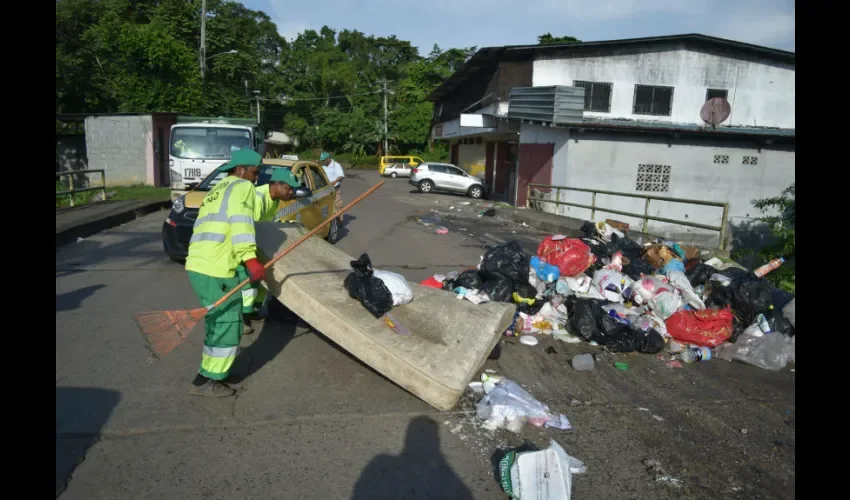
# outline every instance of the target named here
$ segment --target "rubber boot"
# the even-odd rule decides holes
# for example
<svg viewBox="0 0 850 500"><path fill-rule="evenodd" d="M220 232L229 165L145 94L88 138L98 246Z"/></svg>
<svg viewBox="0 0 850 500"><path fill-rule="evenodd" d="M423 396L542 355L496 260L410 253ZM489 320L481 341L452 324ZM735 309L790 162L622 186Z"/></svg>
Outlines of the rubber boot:
<svg viewBox="0 0 850 500"><path fill-rule="evenodd" d="M198 374L192 384L192 388L190 390L190 394L198 396L216 398L220 398L232 396L236 393L236 389L229 387L226 383L206 378L199 374Z"/></svg>

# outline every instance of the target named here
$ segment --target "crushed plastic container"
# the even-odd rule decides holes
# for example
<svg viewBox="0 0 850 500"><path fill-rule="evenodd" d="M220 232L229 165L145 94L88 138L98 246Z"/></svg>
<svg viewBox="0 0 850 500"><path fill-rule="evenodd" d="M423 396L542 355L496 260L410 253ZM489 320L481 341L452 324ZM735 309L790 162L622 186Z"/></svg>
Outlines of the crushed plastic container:
<svg viewBox="0 0 850 500"><path fill-rule="evenodd" d="M594 366L594 362L592 354L580 354L573 357L572 362L572 366L574 370L579 371L588 371L593 370Z"/></svg>
<svg viewBox="0 0 850 500"><path fill-rule="evenodd" d="M552 439L548 448L538 451L519 453L510 450L499 463L500 482L503 489L511 498L518 500L570 500L572 488L572 474L582 474L586 472L586 467L583 462L567 454L565 450Z"/></svg>

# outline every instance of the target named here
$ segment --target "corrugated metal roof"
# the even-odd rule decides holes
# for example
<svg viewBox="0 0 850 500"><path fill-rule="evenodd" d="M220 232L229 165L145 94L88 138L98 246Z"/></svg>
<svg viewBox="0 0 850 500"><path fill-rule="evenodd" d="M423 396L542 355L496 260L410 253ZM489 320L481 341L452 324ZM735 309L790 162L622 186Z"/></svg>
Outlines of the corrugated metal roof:
<svg viewBox="0 0 850 500"><path fill-rule="evenodd" d="M583 117L584 97L585 89L580 87L560 86L547 86L543 87L516 87L511 90L508 112L508 118L513 119L539 121L559 125L581 123Z"/></svg>
<svg viewBox="0 0 850 500"><path fill-rule="evenodd" d="M759 57L789 64L795 64L795 53L721 38L698 34L677 35L585 42L539 45L520 45L496 47L487 47L480 49L457 71L446 80L427 97L434 102L454 90L464 81L475 76L478 71L495 67L500 60L524 60L533 59L537 54L563 51L610 50L633 47L686 42Z"/></svg>

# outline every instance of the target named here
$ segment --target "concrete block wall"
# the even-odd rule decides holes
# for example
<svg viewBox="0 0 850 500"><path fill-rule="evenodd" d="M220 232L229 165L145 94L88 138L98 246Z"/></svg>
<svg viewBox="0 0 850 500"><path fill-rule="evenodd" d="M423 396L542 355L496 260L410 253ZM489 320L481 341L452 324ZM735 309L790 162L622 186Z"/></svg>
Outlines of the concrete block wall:
<svg viewBox="0 0 850 500"><path fill-rule="evenodd" d="M108 115L87 117L85 121L86 137L86 145L89 169L105 169L107 185L151 184L152 180L152 115Z"/></svg>

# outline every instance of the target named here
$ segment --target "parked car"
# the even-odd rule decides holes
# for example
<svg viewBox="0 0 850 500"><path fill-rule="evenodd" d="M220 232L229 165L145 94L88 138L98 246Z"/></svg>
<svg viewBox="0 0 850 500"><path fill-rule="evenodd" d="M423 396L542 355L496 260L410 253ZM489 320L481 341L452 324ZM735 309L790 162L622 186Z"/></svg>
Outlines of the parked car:
<svg viewBox="0 0 850 500"><path fill-rule="evenodd" d="M388 172L389 167L399 164L406 165L407 169L411 170L423 162L421 158L413 156L383 156L380 158L379 175L386 176L396 177L403 174L396 170L397 175L393 176L389 170Z"/></svg>
<svg viewBox="0 0 850 500"><path fill-rule="evenodd" d="M261 186L269 182L272 170L276 168L289 168L305 189L297 189L297 197L292 200L279 202L276 220L299 222L310 230L335 214L335 190L328 180L321 165L315 162L265 158L261 166L256 185ZM206 195L227 174L213 172L192 190L176 199L173 203L169 216L165 219L162 230L162 239L165 252L173 261L182 262L187 257L189 244L201 203ZM319 234L332 244L339 239L339 220L336 219Z"/></svg>
<svg viewBox="0 0 850 500"><path fill-rule="evenodd" d="M403 163L395 163L384 168L384 173L381 175L388 176L393 178L402 177L410 177L413 169L409 164Z"/></svg>
<svg viewBox="0 0 850 500"><path fill-rule="evenodd" d="M434 191L441 191L457 193L463 193L475 199L483 198L487 193L486 185L479 177L473 176L454 165L446 163L429 163L424 163L413 169L408 183L418 188L421 193L428 193Z"/></svg>

